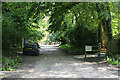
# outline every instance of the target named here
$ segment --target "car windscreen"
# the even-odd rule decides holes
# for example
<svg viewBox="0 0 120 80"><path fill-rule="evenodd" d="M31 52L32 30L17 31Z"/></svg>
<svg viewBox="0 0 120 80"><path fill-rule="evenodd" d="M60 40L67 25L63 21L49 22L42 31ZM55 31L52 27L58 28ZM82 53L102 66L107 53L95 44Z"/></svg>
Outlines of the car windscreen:
<svg viewBox="0 0 120 80"><path fill-rule="evenodd" d="M37 45L25 45L25 48L37 48Z"/></svg>

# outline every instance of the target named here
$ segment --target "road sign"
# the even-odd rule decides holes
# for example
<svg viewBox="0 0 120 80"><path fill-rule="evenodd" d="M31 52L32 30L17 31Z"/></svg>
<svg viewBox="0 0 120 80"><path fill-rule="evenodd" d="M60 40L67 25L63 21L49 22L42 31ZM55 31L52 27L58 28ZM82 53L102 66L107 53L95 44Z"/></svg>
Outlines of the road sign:
<svg viewBox="0 0 120 80"><path fill-rule="evenodd" d="M85 46L85 51L92 51L92 46Z"/></svg>

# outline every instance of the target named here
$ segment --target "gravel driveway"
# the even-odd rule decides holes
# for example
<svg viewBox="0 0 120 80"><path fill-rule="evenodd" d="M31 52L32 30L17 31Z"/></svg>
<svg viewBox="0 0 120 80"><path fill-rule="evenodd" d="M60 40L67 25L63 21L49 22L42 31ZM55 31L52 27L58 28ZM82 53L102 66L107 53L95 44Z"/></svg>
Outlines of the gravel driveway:
<svg viewBox="0 0 120 80"><path fill-rule="evenodd" d="M40 50L40 55L38 56L25 55L21 55L21 56L23 59L23 63L16 67L16 71L4 72L0 73L1 77L14 78L118 78L118 68L116 66L110 65L106 63L104 62L106 61L88 61L81 59L82 57L83 56L71 55L65 54L65 53L61 51L58 47L52 46L43 46ZM81 57L81 58L78 59L78 57Z"/></svg>

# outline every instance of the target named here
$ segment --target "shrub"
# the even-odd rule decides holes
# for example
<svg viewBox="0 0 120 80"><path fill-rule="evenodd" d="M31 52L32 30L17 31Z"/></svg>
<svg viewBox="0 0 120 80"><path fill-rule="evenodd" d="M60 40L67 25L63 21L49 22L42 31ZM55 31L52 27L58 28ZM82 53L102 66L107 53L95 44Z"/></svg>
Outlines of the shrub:
<svg viewBox="0 0 120 80"><path fill-rule="evenodd" d="M21 59L18 55L16 58L7 57L9 58L3 56L2 59L3 66L2 69L4 71L14 71L16 69L11 69L17 65L20 65L18 64L22 62L22 57Z"/></svg>
<svg viewBox="0 0 120 80"><path fill-rule="evenodd" d="M116 66L120 67L119 65L120 65L119 61L119 57L120 55L116 54L114 55L112 55L108 56L108 60L106 62L113 65L118 65Z"/></svg>
<svg viewBox="0 0 120 80"><path fill-rule="evenodd" d="M60 45L59 47L64 50L73 48L74 47L69 44L64 44L66 45Z"/></svg>

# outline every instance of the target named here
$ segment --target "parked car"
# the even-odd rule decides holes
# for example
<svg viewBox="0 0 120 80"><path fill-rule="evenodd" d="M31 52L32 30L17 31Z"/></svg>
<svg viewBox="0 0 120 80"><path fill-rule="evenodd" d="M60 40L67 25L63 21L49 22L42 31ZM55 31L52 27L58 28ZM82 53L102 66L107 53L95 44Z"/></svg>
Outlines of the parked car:
<svg viewBox="0 0 120 80"><path fill-rule="evenodd" d="M35 56L39 55L39 51L38 48L39 48L37 44L35 43L31 43L33 44L26 44L23 49L23 55L28 54L37 55Z"/></svg>

